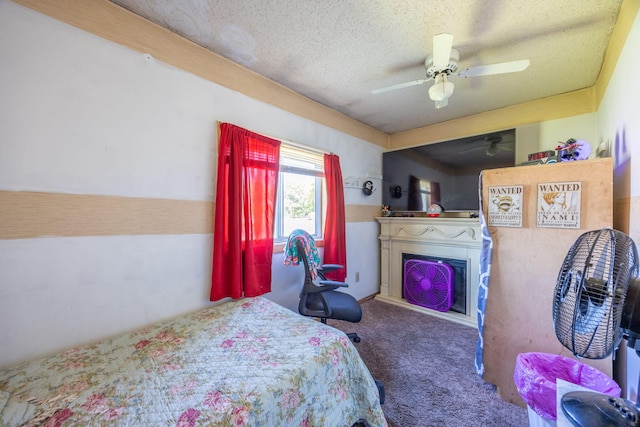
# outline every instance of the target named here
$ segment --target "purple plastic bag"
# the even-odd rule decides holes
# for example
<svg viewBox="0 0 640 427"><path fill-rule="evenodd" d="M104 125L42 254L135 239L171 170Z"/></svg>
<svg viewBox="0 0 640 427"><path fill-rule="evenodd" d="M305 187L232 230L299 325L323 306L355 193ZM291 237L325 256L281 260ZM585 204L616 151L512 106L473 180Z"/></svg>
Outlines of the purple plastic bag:
<svg viewBox="0 0 640 427"><path fill-rule="evenodd" d="M558 378L607 395L619 397L622 390L615 381L597 369L571 358L559 355L534 352L522 353L517 356L514 374L514 381L520 395L530 408L543 418L556 421L556 379Z"/></svg>

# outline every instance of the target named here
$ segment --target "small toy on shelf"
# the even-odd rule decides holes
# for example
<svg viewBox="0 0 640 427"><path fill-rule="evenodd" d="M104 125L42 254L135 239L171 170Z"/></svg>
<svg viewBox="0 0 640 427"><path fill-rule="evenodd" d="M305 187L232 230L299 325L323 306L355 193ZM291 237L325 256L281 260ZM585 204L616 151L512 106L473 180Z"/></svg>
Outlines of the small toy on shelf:
<svg viewBox="0 0 640 427"><path fill-rule="evenodd" d="M565 143L561 143L555 148L561 161L565 161L586 160L591 153L591 148L589 143L583 140L577 140L573 138L569 138Z"/></svg>
<svg viewBox="0 0 640 427"><path fill-rule="evenodd" d="M442 206L436 203L433 203L428 207L427 214L430 217L438 217L443 211L443 210Z"/></svg>

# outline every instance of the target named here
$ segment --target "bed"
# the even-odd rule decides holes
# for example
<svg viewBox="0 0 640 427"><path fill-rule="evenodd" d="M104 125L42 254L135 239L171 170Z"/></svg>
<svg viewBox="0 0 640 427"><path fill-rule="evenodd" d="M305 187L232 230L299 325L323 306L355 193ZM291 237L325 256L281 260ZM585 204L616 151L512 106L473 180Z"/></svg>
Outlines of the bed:
<svg viewBox="0 0 640 427"><path fill-rule="evenodd" d="M10 426L100 426L104 425L133 426L319 426L386 425L375 383L354 346L343 333L314 320L303 317L262 297L227 302L207 309L96 343L73 348L53 356L23 363L0 371L0 424Z"/></svg>

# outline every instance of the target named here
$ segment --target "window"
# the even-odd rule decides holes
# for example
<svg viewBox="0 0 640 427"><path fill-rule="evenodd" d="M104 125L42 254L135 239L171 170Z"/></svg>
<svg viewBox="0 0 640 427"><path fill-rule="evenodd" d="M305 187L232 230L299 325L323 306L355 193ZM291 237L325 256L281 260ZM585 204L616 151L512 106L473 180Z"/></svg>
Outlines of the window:
<svg viewBox="0 0 640 427"><path fill-rule="evenodd" d="M408 210L426 211L432 203L440 204L440 194L439 183L437 182L426 180L410 175L409 188Z"/></svg>
<svg viewBox="0 0 640 427"><path fill-rule="evenodd" d="M323 189L323 154L299 148L283 143L280 149L280 168L278 186L274 233L274 240L279 241L285 241L293 230L300 228L305 230L317 238L322 237Z"/></svg>

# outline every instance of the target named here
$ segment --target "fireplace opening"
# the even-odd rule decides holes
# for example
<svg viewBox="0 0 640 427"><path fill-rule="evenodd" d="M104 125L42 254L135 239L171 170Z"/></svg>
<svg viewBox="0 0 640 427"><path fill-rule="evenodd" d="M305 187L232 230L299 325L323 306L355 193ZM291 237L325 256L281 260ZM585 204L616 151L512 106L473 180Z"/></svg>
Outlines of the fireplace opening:
<svg viewBox="0 0 640 427"><path fill-rule="evenodd" d="M402 256L403 271L402 284L405 280L404 273L406 262L410 260L420 260L445 263L451 266L454 272L453 287L453 304L450 310L463 314L467 314L466 299L467 267L467 261L465 260L442 257L438 257L414 254L403 253ZM404 286L402 298L405 298L404 293Z"/></svg>

